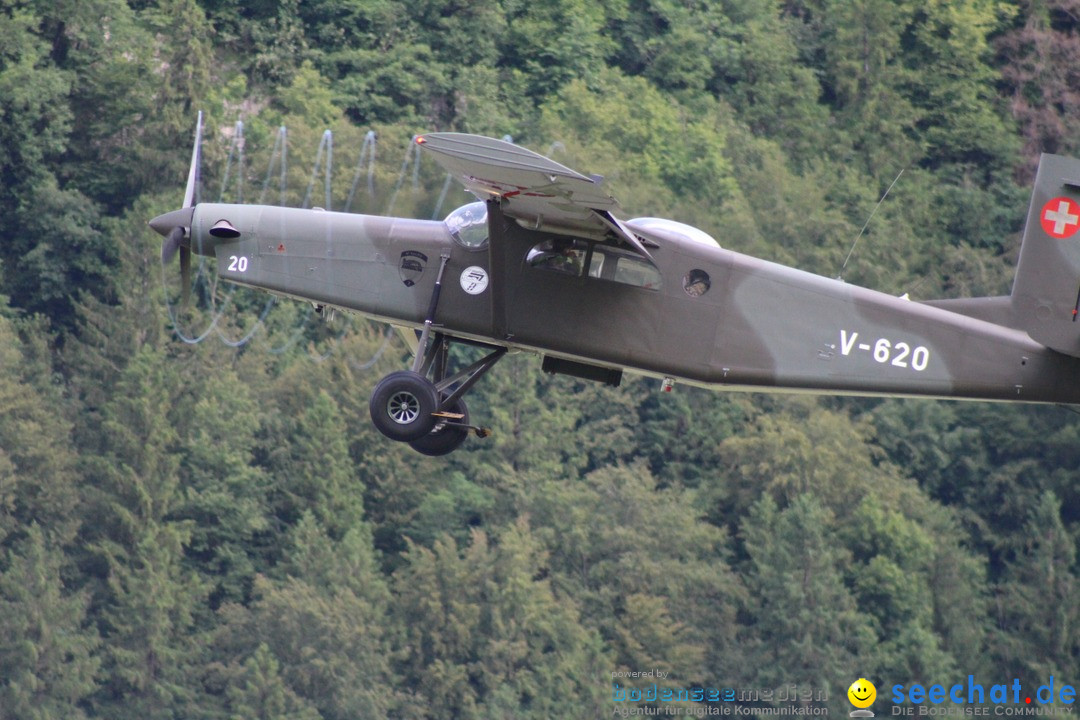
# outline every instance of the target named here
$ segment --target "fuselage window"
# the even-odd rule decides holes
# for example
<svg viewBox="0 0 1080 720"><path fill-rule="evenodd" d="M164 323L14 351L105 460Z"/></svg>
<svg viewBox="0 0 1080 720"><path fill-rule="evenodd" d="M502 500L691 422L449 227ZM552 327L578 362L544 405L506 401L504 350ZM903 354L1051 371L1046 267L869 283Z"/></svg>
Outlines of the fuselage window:
<svg viewBox="0 0 1080 720"><path fill-rule="evenodd" d="M692 269L683 277L683 286L686 293L692 297L699 297L707 292L711 286L711 280L709 276L705 271L698 269Z"/></svg>
<svg viewBox="0 0 1080 720"><path fill-rule="evenodd" d="M660 272L649 262L643 258L630 252L608 246L594 246L591 267L600 269L594 276L590 269L591 276L653 290L659 290L662 284Z"/></svg>

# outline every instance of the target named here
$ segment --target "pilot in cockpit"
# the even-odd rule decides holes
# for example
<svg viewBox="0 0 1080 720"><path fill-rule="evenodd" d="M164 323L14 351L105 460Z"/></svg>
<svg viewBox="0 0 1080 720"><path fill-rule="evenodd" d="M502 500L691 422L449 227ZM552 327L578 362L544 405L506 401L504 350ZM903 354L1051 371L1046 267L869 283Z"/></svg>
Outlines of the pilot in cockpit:
<svg viewBox="0 0 1080 720"><path fill-rule="evenodd" d="M546 241L532 250L527 259L529 265L570 275L580 275L584 266L586 248L583 243L578 243L568 238L554 238Z"/></svg>

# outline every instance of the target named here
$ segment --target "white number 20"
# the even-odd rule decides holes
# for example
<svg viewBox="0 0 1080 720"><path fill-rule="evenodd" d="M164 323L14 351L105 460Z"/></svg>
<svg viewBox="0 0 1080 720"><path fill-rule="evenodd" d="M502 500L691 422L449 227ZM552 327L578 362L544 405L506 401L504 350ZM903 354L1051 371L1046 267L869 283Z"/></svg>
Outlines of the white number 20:
<svg viewBox="0 0 1080 720"><path fill-rule="evenodd" d="M242 273L247 271L248 267L248 258L245 256L236 256L234 255L229 258L230 262L228 266L228 271L233 272L238 272Z"/></svg>

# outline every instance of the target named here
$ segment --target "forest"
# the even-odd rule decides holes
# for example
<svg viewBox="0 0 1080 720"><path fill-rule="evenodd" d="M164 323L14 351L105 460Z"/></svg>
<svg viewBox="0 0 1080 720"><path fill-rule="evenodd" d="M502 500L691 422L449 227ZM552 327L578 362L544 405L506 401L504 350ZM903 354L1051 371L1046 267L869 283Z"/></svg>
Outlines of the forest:
<svg viewBox="0 0 1080 720"><path fill-rule="evenodd" d="M847 686L862 676L877 684L880 716L895 684L1079 683L1080 417L1069 407L708 392L629 376L619 389L541 372L539 357L509 356L470 393L470 411L496 432L438 460L385 440L371 427L366 403L377 379L407 364L407 347L382 325L345 314L322 320L301 304L214 284L212 266L198 267L192 306L180 308L178 271L160 265L160 239L146 221L181 204L197 111L207 114L201 197L433 218L471 200L431 162L409 159L409 138L436 129L504 136L578 170L606 176L627 217L661 215L703 228L725 247L914 299L1008 294L1038 154L1080 154L1080 0L0 0L0 718L457 719L608 717L636 705L613 700L613 686L752 690L755 707L780 706L778 687L818 692L802 705L848 714ZM333 172L319 140L333 130ZM274 150L285 125L288 151ZM683 715L710 706L685 701Z"/></svg>

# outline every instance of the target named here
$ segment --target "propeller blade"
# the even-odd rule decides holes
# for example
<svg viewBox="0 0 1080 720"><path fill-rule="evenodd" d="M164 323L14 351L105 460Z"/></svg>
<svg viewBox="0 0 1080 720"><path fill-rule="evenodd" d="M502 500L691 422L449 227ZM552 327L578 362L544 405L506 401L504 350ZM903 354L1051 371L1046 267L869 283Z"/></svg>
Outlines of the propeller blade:
<svg viewBox="0 0 1080 720"><path fill-rule="evenodd" d="M199 181L199 168L201 157L201 144L203 129L203 112L198 112L194 141L183 203L180 209L165 213L154 218L149 223L151 228L164 237L161 250L161 263L167 265L179 251L182 292L181 306L188 307L191 293L191 252L190 245L184 243L186 236L190 235L195 210L196 194ZM226 230L237 232L230 224Z"/></svg>
<svg viewBox="0 0 1080 720"><path fill-rule="evenodd" d="M164 236L161 252L162 265L170 263L179 251L182 289L182 306L187 307L191 292L191 248L184 244L185 237L190 231L193 219L197 188L199 181L199 169L201 158L201 144L203 129L203 113L199 110L196 126L191 158L182 208L153 218L149 223L152 229Z"/></svg>
<svg viewBox="0 0 1080 720"><path fill-rule="evenodd" d="M181 306L185 308L189 305L191 293L191 251L189 247L180 246L180 262L182 293Z"/></svg>
<svg viewBox="0 0 1080 720"><path fill-rule="evenodd" d="M196 188L199 178L199 170L201 151L201 143L203 127L203 113L199 110L197 118L197 122L190 166L185 191L184 201L182 207L187 208L192 207L195 203L195 194Z"/></svg>
<svg viewBox="0 0 1080 720"><path fill-rule="evenodd" d="M168 264L176 254L178 250L183 249L182 242L184 238L184 227L177 225L171 228L162 243L161 260L163 264Z"/></svg>

